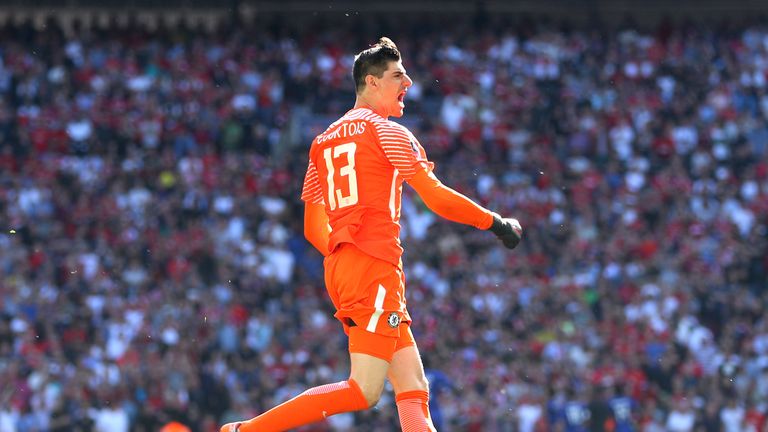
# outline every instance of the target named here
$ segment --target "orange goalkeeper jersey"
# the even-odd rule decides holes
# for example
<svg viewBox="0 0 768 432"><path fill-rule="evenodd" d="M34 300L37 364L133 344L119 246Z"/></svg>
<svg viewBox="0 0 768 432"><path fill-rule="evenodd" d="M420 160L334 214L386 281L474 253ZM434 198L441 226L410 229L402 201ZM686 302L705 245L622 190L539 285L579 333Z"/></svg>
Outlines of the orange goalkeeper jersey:
<svg viewBox="0 0 768 432"><path fill-rule="evenodd" d="M313 233L308 239L324 254L331 252L340 244L346 242L353 243L365 253L398 265L402 251L399 237L402 184L405 180L415 189L426 205L437 214L449 220L473 226L479 229L489 229L496 215L465 196L442 184L432 172L434 165L428 161L424 150L407 128L386 119L366 108L352 109L313 141L301 199L308 203L305 215L305 232ZM323 229L325 221L320 221L317 211L324 211L331 229L329 234ZM312 221L323 224L312 228Z"/></svg>
<svg viewBox="0 0 768 432"><path fill-rule="evenodd" d="M353 243L367 254L398 265L402 252L399 223L401 207L402 183L412 178L418 170L431 171L433 167L420 143L406 127L386 119L367 108L357 108L349 111L314 140L310 149L308 166L302 193L302 200L324 205L331 228L328 250L332 251L340 244L346 242Z"/></svg>

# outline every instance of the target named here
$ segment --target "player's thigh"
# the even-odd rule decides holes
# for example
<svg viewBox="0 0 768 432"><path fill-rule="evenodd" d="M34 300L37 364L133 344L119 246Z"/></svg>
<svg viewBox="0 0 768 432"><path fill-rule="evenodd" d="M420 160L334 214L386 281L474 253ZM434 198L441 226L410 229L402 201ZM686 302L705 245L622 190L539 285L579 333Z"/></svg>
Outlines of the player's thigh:
<svg viewBox="0 0 768 432"><path fill-rule="evenodd" d="M384 383L386 378L390 363L380 358L368 354L360 353L350 353L351 370L350 376L359 386L370 407L376 404L383 390Z"/></svg>
<svg viewBox="0 0 768 432"><path fill-rule="evenodd" d="M424 370L422 361L416 343L408 344L394 353L387 375L393 387L396 395L403 392L417 390L428 391L428 382ZM411 329L408 329L409 334Z"/></svg>

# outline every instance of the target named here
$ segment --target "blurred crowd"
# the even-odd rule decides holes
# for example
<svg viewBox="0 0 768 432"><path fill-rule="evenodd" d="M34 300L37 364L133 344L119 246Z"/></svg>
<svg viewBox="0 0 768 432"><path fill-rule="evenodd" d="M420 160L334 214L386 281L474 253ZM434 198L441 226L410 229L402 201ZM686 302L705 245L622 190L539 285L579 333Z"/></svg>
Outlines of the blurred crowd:
<svg viewBox="0 0 768 432"><path fill-rule="evenodd" d="M311 386L347 378L347 343L324 291L321 256L303 239L300 195L308 146L314 134L353 105L352 55L385 34L397 42L414 85L407 95L404 121L422 142L443 181L499 213L518 218L526 231L522 245L512 252L501 249L491 234L439 220L407 189L402 220L409 311L432 385L432 411L440 431L768 431L768 74L768 25L761 21L706 26L665 21L647 30L631 24L577 27L536 19L509 25L505 18L480 15L448 27L429 17L374 19L353 13L330 23L320 17L297 24L287 17L204 28L191 23L77 23L66 30L50 19L43 26L6 22L0 31L0 431L155 431L172 422L206 432L227 421L251 417ZM393 431L399 426L390 388L373 411L337 416L303 431Z"/></svg>

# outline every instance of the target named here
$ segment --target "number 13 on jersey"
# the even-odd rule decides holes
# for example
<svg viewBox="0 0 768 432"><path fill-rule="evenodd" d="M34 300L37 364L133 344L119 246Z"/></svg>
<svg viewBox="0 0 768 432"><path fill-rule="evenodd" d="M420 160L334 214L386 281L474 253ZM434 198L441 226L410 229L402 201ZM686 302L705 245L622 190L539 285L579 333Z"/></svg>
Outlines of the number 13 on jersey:
<svg viewBox="0 0 768 432"><path fill-rule="evenodd" d="M331 211L337 208L342 208L356 204L358 201L358 196L357 181L355 167L355 161L356 143L350 142L326 148L323 153L327 170L328 198L328 203ZM339 159L346 164L339 167L338 174L340 180L346 177L348 185L348 195L343 195L342 188L336 188L336 171L334 161Z"/></svg>

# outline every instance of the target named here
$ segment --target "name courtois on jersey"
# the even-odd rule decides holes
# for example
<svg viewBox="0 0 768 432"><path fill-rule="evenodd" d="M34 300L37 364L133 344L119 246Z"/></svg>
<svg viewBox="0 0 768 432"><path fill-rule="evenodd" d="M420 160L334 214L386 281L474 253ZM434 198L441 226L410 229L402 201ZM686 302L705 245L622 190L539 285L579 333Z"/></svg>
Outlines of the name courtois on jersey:
<svg viewBox="0 0 768 432"><path fill-rule="evenodd" d="M346 122L341 124L341 125L330 131L322 134L317 137L316 142L319 144L332 139L350 137L362 134L365 132L366 122L362 121L357 121L355 122Z"/></svg>

